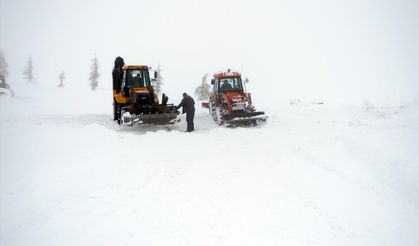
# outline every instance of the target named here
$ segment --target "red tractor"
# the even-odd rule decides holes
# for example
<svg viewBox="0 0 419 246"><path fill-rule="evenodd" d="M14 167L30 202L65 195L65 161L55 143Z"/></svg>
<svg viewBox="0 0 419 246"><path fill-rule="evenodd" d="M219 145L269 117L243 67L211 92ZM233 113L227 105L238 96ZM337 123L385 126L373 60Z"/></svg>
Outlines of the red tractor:
<svg viewBox="0 0 419 246"><path fill-rule="evenodd" d="M244 84L241 78L241 74L237 72L233 72L229 69L225 72L221 72L214 74L214 78L210 81L213 86L208 103L204 103L203 106L209 108L209 113L219 125L255 125L262 121L266 121L266 117L263 111L256 111L255 107L252 104L251 94L247 92ZM247 84L247 78L245 82Z"/></svg>

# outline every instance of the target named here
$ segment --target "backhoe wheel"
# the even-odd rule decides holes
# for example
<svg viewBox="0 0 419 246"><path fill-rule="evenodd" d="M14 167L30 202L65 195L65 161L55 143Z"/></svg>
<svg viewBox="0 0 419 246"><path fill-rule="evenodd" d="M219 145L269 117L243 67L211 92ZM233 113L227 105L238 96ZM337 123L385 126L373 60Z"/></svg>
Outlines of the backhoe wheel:
<svg viewBox="0 0 419 246"><path fill-rule="evenodd" d="M117 106L115 100L113 103L113 120L116 121L117 121L118 117L117 119Z"/></svg>
<svg viewBox="0 0 419 246"><path fill-rule="evenodd" d="M121 121L121 106L115 101L114 100L113 109L114 117L114 121L117 121L118 125L119 124L123 123Z"/></svg>
<svg viewBox="0 0 419 246"><path fill-rule="evenodd" d="M121 111L121 107L119 104L117 107L117 121L120 126L122 123L121 114L122 116Z"/></svg>

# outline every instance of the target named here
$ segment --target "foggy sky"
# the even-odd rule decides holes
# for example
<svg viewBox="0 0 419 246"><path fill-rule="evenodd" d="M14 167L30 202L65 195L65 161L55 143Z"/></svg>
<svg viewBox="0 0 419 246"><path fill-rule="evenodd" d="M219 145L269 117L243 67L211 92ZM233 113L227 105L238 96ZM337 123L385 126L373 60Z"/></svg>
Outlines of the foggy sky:
<svg viewBox="0 0 419 246"><path fill-rule="evenodd" d="M183 91L193 93L194 88L200 84L203 75L227 68L238 70L251 80L249 85L255 97L263 101L288 100L292 98L306 98L322 100L359 101L366 99L379 102L411 100L419 96L419 6L417 0L385 0L381 1L365 0L342 1L322 0L318 1L264 0L257 1L221 0L206 1L198 0L108 1L56 0L0 0L0 46L9 65L9 75L8 80L11 85L22 81L22 73L29 56L33 58L34 75L38 84L48 86L57 86L60 72L65 71L67 87L88 87L88 77L91 59L96 53L100 64L99 88L111 88L111 70L116 56L123 56L127 64L161 65L165 84L163 88L174 100L179 99Z"/></svg>

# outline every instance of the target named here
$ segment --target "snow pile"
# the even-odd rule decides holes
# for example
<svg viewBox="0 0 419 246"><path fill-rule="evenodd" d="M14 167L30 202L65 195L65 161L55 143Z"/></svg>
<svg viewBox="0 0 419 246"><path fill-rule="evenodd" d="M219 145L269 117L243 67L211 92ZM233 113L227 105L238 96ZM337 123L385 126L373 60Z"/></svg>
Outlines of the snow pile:
<svg viewBox="0 0 419 246"><path fill-rule="evenodd" d="M152 126L132 127L115 125L111 118L111 92L106 90L88 91L40 87L32 84L30 88L16 88L16 98L0 97L0 245L172 245L413 245L419 244L419 177L418 103L412 103L390 107L377 107L370 104L340 107L323 104L279 105L267 112L270 117L265 125L252 128L219 128L208 115L206 110L198 108L195 122L197 131L191 134L182 132L187 128L184 120L174 127Z"/></svg>

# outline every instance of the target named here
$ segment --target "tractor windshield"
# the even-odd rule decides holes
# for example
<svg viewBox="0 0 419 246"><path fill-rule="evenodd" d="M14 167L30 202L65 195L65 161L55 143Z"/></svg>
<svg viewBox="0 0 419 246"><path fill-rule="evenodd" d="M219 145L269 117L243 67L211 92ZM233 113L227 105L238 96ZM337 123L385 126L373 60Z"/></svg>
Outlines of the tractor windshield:
<svg viewBox="0 0 419 246"><path fill-rule="evenodd" d="M224 92L229 91L243 91L242 82L241 83L241 78L237 77L233 77L231 78L224 78L220 79L220 91Z"/></svg>
<svg viewBox="0 0 419 246"><path fill-rule="evenodd" d="M127 70L126 73L126 86L129 87L135 86L148 87L150 86L149 74L148 70Z"/></svg>

